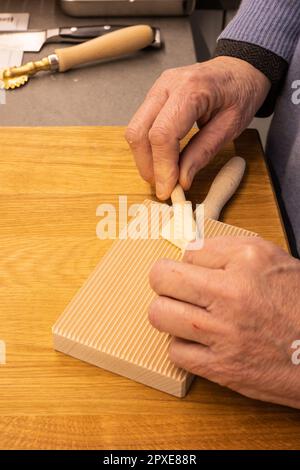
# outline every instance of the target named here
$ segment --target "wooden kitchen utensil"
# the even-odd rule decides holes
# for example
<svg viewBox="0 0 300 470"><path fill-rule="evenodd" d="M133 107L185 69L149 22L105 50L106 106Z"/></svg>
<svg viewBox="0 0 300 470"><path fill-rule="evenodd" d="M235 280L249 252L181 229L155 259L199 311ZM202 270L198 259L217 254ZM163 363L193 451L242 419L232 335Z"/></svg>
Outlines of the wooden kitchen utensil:
<svg viewBox="0 0 300 470"><path fill-rule="evenodd" d="M205 209L205 214L200 205L199 210L199 220L205 216L206 219L218 220L222 209L233 195L236 191L244 174L246 165L245 160L239 157L233 157L227 162L217 174L205 199L202 203ZM174 212L177 210L177 218L172 217L169 223L162 227L161 233L163 237L171 242L181 250L185 249L187 244L194 239L192 235L196 235L197 226L193 219L192 206L186 199L182 187L178 184L173 191L171 196ZM190 230L184 232L184 228L181 218L184 214L184 223L190 226Z"/></svg>
<svg viewBox="0 0 300 470"><path fill-rule="evenodd" d="M137 239L117 240L100 262L92 274L74 298L53 327L54 348L57 350L147 385L182 398L186 393L193 379L192 374L178 368L169 360L168 351L170 336L153 328L148 321L148 308L154 294L149 285L148 277L152 264L160 258L181 259L182 251L173 240L168 241L162 238L154 239ZM237 188L243 176L245 165L242 159L236 157L229 161L218 174L205 201L209 214L215 217ZM206 217L204 227L204 237L213 237L222 235L239 236L257 236L253 233ZM172 196L174 202L184 202L183 192L177 186ZM172 207L146 200L144 204L148 210L153 206L163 206L171 215ZM144 213L142 223L149 222L149 211ZM161 230L161 221L156 221L157 227L152 227L155 234L157 228Z"/></svg>
<svg viewBox="0 0 300 470"><path fill-rule="evenodd" d="M29 77L41 71L64 72L74 67L92 62L115 57L132 53L151 45L155 39L156 30L148 25L137 25L124 28L107 34L78 45L57 50L49 56L35 62L30 62L22 66L8 68L0 71L0 88L11 89L22 86L28 81Z"/></svg>

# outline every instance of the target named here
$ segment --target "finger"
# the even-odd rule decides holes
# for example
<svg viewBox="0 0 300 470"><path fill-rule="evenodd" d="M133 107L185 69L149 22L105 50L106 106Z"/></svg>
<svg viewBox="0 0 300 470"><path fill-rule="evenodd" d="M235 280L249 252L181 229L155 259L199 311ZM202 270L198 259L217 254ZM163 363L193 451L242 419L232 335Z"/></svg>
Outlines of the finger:
<svg viewBox="0 0 300 470"><path fill-rule="evenodd" d="M186 370L194 374L199 375L203 377L207 377L209 369L208 363L210 363L213 353L210 348L202 345L177 338L172 338L169 349L169 356L171 361L178 367Z"/></svg>
<svg viewBox="0 0 300 470"><path fill-rule="evenodd" d="M214 301L225 293L227 290L226 276L223 270L212 270L186 263L163 259L156 262L153 266L150 273L150 284L152 288L157 294L169 297L196 305L204 308L209 309Z"/></svg>
<svg viewBox="0 0 300 470"><path fill-rule="evenodd" d="M205 310L190 304L165 297L159 295L151 304L149 310L149 319L151 324L160 331L166 332L173 336L200 343L209 346L215 344L217 337L222 335L220 324Z"/></svg>
<svg viewBox="0 0 300 470"><path fill-rule="evenodd" d="M206 166L228 141L235 137L236 133L236 124L232 110L227 110L219 113L214 117L196 134L193 137L187 146L183 150L180 160L180 169L179 182L185 190L189 189L197 172Z"/></svg>
<svg viewBox="0 0 300 470"><path fill-rule="evenodd" d="M189 249L188 245L183 257L183 262L211 269L224 270L229 263L233 260L236 254L240 252L242 247L246 245L250 242L255 244L259 242L259 238L253 237L235 237L227 236L223 237L205 238L203 248L197 250Z"/></svg>
<svg viewBox="0 0 300 470"><path fill-rule="evenodd" d="M188 371L194 374L205 378L222 386L231 387L234 381L231 371L226 367L223 366L222 355L220 358L218 355L213 349L202 345L175 337L171 341L169 349L169 356L171 361L178 367Z"/></svg>
<svg viewBox="0 0 300 470"><path fill-rule="evenodd" d="M133 154L139 172L144 179L150 183L154 183L154 178L151 146L148 138L149 131L159 112L164 105L168 98L168 93L165 87L159 84L155 84L147 95L145 100L131 120L126 130L125 136Z"/></svg>
<svg viewBox="0 0 300 470"><path fill-rule="evenodd" d="M151 144L157 197L164 200L168 198L178 180L179 173L178 164L180 149L180 141L188 132L193 126L199 115L202 111L197 103L188 93L178 90L169 96L169 98L155 120L149 134L149 139Z"/></svg>

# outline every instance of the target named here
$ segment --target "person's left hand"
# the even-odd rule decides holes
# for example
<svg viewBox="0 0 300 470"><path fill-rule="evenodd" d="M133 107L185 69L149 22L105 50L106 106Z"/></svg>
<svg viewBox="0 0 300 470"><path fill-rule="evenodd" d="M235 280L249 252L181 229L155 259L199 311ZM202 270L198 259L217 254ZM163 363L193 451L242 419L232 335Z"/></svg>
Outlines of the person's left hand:
<svg viewBox="0 0 300 470"><path fill-rule="evenodd" d="M167 260L159 260L153 267L150 274L150 283L158 296L150 305L149 317L151 324L161 331L167 332L173 336L169 352L171 360L178 366L250 397L300 408L300 370L292 361L292 345L300 336L300 261L295 259L276 246L259 238L241 238L221 237L206 240L203 249L196 251L186 251L182 262Z"/></svg>

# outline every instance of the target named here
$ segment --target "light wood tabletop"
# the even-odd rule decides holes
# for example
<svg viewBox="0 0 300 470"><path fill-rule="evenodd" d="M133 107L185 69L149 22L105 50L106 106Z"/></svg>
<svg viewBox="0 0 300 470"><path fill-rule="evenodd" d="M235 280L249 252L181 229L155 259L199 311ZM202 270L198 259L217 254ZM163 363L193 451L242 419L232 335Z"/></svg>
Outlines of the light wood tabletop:
<svg viewBox="0 0 300 470"><path fill-rule="evenodd" d="M6 343L7 363L0 366L0 448L5 449L240 449L300 448L300 411L251 400L197 377L184 400L173 397L54 351L52 344L51 327L111 244L109 240L100 241L96 236L96 207L102 203L116 203L119 195L128 195L130 204L154 196L149 186L139 177L123 135L125 129L93 127L61 128L0 128L0 339ZM223 212L222 221L254 231L288 249L256 130L247 130L235 144L239 154L248 161L247 174L238 193ZM201 202L217 169L236 152L234 144L230 144L216 157L215 162L199 174L188 196L195 202Z"/></svg>

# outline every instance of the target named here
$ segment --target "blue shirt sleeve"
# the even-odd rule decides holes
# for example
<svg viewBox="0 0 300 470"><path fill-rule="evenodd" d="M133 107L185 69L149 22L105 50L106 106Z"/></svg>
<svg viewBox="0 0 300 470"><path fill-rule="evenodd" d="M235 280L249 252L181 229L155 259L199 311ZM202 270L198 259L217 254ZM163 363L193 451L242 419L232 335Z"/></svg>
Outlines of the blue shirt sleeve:
<svg viewBox="0 0 300 470"><path fill-rule="evenodd" d="M218 39L228 39L245 42L257 45L266 49L276 54L288 62L290 62L294 53L300 34L300 0L243 0L239 9L236 15L221 34Z"/></svg>

